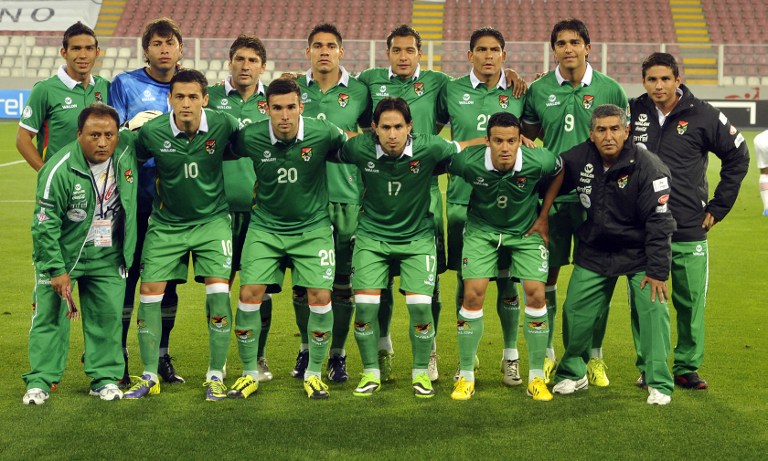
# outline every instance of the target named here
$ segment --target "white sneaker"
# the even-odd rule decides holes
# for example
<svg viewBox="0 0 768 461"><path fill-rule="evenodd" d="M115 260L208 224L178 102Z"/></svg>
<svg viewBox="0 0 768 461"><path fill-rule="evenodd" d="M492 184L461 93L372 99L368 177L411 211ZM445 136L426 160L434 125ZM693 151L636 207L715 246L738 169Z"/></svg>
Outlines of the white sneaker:
<svg viewBox="0 0 768 461"><path fill-rule="evenodd" d="M94 396L98 396L102 400L108 401L119 400L123 398L123 393L116 384L107 384L95 390L91 389L89 392L89 395Z"/></svg>
<svg viewBox="0 0 768 461"><path fill-rule="evenodd" d="M23 397L23 404L28 405L42 405L48 398L50 395L39 388L32 388L28 389Z"/></svg>
<svg viewBox="0 0 768 461"><path fill-rule="evenodd" d="M579 390L587 389L589 385L589 381L586 375L576 381L576 380L565 379L555 384L552 390L555 393L564 395L573 393Z"/></svg>
<svg viewBox="0 0 768 461"><path fill-rule="evenodd" d="M259 382L265 382L273 380L273 375L269 368L268 363L266 357L262 357L258 359Z"/></svg>
<svg viewBox="0 0 768 461"><path fill-rule="evenodd" d="M653 405L653 404L662 405L668 405L671 401L671 396L662 393L654 388L648 387L649 395L647 399L647 403Z"/></svg>
<svg viewBox="0 0 768 461"><path fill-rule="evenodd" d="M516 386L521 384L522 380L519 373L519 360L502 360L501 365L501 371L503 374L503 384L507 386Z"/></svg>
<svg viewBox="0 0 768 461"><path fill-rule="evenodd" d="M437 361L438 357L435 351L433 351L430 356L428 367L428 375L429 379L433 382L438 380L439 376L437 365Z"/></svg>

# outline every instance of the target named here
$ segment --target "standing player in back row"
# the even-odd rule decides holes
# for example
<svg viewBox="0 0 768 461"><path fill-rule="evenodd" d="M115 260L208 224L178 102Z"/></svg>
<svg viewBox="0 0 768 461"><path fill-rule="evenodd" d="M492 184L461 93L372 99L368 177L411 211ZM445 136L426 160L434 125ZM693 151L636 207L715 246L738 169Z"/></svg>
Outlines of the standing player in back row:
<svg viewBox="0 0 768 461"><path fill-rule="evenodd" d="M550 42L558 66L533 83L526 97L522 119L524 135L529 138L541 137L545 147L558 155L588 138L592 111L599 105L612 104L628 109L626 93L618 83L604 74L593 69L588 60L591 47L588 29L582 21L572 18L559 21L552 30ZM545 367L545 381L549 382L549 378L555 368L555 354L553 344L555 318L557 307L556 284L561 267L570 263L572 237L575 231L587 217L573 194L557 199L551 210L549 225L550 240L549 245L549 273L546 290L547 305L550 330ZM594 333L588 368L589 382L596 386L607 386L609 382L605 371L606 367L602 357L602 342L607 321L607 317L598 320Z"/></svg>
<svg viewBox="0 0 768 461"><path fill-rule="evenodd" d="M438 115L443 123L450 121L453 140L460 141L487 136L486 128L491 115L498 112L507 112L519 117L522 113L523 99L514 97L512 87L508 85L502 70L506 55L504 37L498 30L485 26L472 32L469 43L468 59L473 68L468 75L448 82L438 98ZM499 260L503 269L496 279L498 290L496 309L501 322L504 344L501 370L504 384L509 386L522 384L519 372L519 354L517 348L519 313L520 308L516 285L508 276L508 259L502 255ZM464 286L461 275L462 263L462 242L472 186L459 176L449 175L447 194L448 245L448 268L457 271L456 312L460 310L463 302Z"/></svg>
<svg viewBox="0 0 768 461"><path fill-rule="evenodd" d="M314 27L309 35L306 53L311 65L305 76L298 79L304 106L304 116L327 120L343 130L356 132L359 126L368 128L370 115L369 96L366 86L350 76L340 62L344 55L341 33L333 24L319 24ZM334 321L327 370L329 380L342 383L347 380L345 344L348 336L354 308L350 278L352 259L352 240L357 224L362 190L359 171L353 166L333 163L326 166L329 200L329 212L334 231L334 241L336 256L336 268L332 299ZM308 357L307 318L306 294L300 293L294 297L297 319L301 319L300 327L302 342L294 377L302 378Z"/></svg>

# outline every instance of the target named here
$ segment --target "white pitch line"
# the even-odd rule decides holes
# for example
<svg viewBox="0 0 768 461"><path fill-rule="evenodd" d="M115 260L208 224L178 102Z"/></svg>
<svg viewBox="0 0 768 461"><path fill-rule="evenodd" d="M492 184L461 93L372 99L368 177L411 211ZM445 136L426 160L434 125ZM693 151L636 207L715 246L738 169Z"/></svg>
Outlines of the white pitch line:
<svg viewBox="0 0 768 461"><path fill-rule="evenodd" d="M26 160L19 160L15 161L3 164L0 164L0 167L3 167L10 166L22 163L26 163Z"/></svg>

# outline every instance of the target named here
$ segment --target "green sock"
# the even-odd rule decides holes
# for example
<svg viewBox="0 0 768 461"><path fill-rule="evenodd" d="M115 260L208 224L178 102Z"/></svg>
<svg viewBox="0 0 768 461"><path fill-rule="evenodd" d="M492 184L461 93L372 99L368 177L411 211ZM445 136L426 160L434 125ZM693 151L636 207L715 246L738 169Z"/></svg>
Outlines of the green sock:
<svg viewBox="0 0 768 461"><path fill-rule="evenodd" d="M497 299L497 311L501 325L503 337L504 348L509 349L517 349L517 344L519 329L519 324L520 308L519 299L515 282L508 278L498 278L497 281L498 294Z"/></svg>
<svg viewBox="0 0 768 461"><path fill-rule="evenodd" d="M209 358L209 371L221 371L226 363L229 349L232 321L232 316L229 295L229 286L225 283L214 283L206 286L206 306L210 315L210 319L208 323L210 357Z"/></svg>
<svg viewBox="0 0 768 461"><path fill-rule="evenodd" d="M380 296L381 300L378 312L378 318L380 333L381 337L389 336L390 332L390 327L392 319L394 303L393 290L393 280L390 277L387 288L381 291Z"/></svg>
<svg viewBox="0 0 768 461"><path fill-rule="evenodd" d="M309 361L307 371L317 374L321 373L323 363L325 360L329 350L331 332L333 324L333 315L331 303L320 306L309 306L310 313L307 328L310 335L309 346Z"/></svg>
<svg viewBox="0 0 768 461"><path fill-rule="evenodd" d="M378 341L379 335L378 314L380 303L380 296L376 295L355 295L356 311L354 325L354 334L360 353L364 369L379 369L378 360Z"/></svg>
<svg viewBox="0 0 768 461"><path fill-rule="evenodd" d="M302 344L308 344L308 322L310 317L310 313L307 301L306 290L299 294L294 290L292 299L295 313L296 324L299 330Z"/></svg>
<svg viewBox="0 0 768 461"><path fill-rule="evenodd" d="M435 330L433 322L430 296L422 295L408 295L406 298L406 305L409 311L410 321L409 335L411 340L413 361L412 369L427 369L432 349L432 345L435 334Z"/></svg>
<svg viewBox="0 0 768 461"><path fill-rule="evenodd" d="M265 349L268 336L271 326L273 304L271 295L265 294L262 301L260 310L259 308L261 322L260 333L258 339L258 358L265 357Z"/></svg>
<svg viewBox="0 0 768 461"><path fill-rule="evenodd" d="M349 334L350 326L355 309L355 305L350 292L343 290L344 292L338 295L334 294L332 303L332 307L334 319L332 332L331 345L331 349L344 349L347 338Z"/></svg>
<svg viewBox="0 0 768 461"><path fill-rule="evenodd" d="M235 324L237 326L235 331L239 355L243 365L243 370L258 370L258 347L260 340L262 324L260 311L264 304L251 304L240 301L238 305Z"/></svg>
<svg viewBox="0 0 768 461"><path fill-rule="evenodd" d="M431 305L431 310L434 323L434 331L436 336L438 329L438 324L440 315L442 308L442 304L440 296L440 276L436 276L435 287L432 298Z"/></svg>
<svg viewBox="0 0 768 461"><path fill-rule="evenodd" d="M457 318L458 342L460 365L460 369L464 371L474 371L474 361L483 333L484 328L483 313L482 309L475 311L468 310L462 306Z"/></svg>
<svg viewBox="0 0 768 461"><path fill-rule="evenodd" d="M138 338L140 353L144 368L144 372L148 372L156 376L157 372L159 357L159 343L162 327L161 302L164 295L141 295L139 307L137 314L137 322Z"/></svg>
<svg viewBox="0 0 768 461"><path fill-rule="evenodd" d="M553 339L555 331L555 321L557 310L557 297L556 286L547 286L545 289L545 296L549 326L549 330L547 348L553 348Z"/></svg>
<svg viewBox="0 0 768 461"><path fill-rule="evenodd" d="M524 318L525 325L524 332L528 350L529 368L529 375L532 376L544 377L543 370L544 359L546 354L547 343L547 339L550 329L548 324L547 311L544 309L535 309L531 307L526 307Z"/></svg>

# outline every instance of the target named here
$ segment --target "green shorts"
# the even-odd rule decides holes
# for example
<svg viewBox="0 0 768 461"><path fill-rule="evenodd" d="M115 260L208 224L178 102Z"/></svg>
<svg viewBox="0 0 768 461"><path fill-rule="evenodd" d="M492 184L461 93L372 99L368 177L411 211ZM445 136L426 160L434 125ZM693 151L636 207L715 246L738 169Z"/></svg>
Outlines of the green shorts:
<svg viewBox="0 0 768 461"><path fill-rule="evenodd" d="M464 251L461 270L464 279L486 278L490 279L496 277L498 273L499 259L507 255L510 259L510 276L520 279L546 282L548 275L548 251L542 238L537 234L526 237L504 234L492 233L468 227L464 235Z"/></svg>
<svg viewBox="0 0 768 461"><path fill-rule="evenodd" d="M241 255L246 236L247 231L250 220L250 212L230 212L232 219L231 223L233 255L232 262L232 270L237 271L241 269Z"/></svg>
<svg viewBox="0 0 768 461"><path fill-rule="evenodd" d="M353 258L353 271L352 284L354 290L377 289L383 289L387 287L390 271L390 267L399 265L400 273L400 291L432 296L435 288L436 269L435 243L432 237L405 243L390 243L378 241L364 236L358 236L356 240Z"/></svg>
<svg viewBox="0 0 768 461"><path fill-rule="evenodd" d="M350 276L352 269L352 255L354 243L354 234L357 228L360 206L355 204L351 204L331 202L328 209L331 221L333 225L333 236L335 245L336 265L336 274L340 276Z"/></svg>
<svg viewBox="0 0 768 461"><path fill-rule="evenodd" d="M445 241L444 214L443 207L442 192L440 191L439 184L435 180L430 189L430 211L433 215L433 219L435 234L437 265L437 274L443 274L447 269L446 252Z"/></svg>
<svg viewBox="0 0 768 461"><path fill-rule="evenodd" d="M335 253L331 228L324 226L302 234L290 235L275 234L251 227L248 230L242 256L242 267L240 275L241 285L254 284L261 285L282 284L287 261L292 265L292 280L294 285L307 288L332 289L335 273Z"/></svg>
<svg viewBox="0 0 768 461"><path fill-rule="evenodd" d="M447 251L448 255L447 262L448 269L459 271L461 268L463 240L464 229L467 217L467 211L468 207L464 205L452 203L448 203L446 208L447 222L448 222L447 229L448 244Z"/></svg>
<svg viewBox="0 0 768 461"><path fill-rule="evenodd" d="M571 246L576 229L586 220L586 213L580 203L576 202L560 202L554 204L550 210L549 219L549 240L550 267L561 267L570 264L572 255Z"/></svg>
<svg viewBox="0 0 768 461"><path fill-rule="evenodd" d="M206 277L229 279L232 268L232 238L230 217L226 215L206 223L190 226L165 224L150 220L142 252L142 261L141 278L143 282L177 281L183 283L187 281L189 258L191 252L196 282L203 282Z"/></svg>

